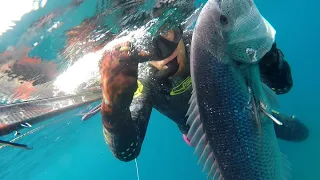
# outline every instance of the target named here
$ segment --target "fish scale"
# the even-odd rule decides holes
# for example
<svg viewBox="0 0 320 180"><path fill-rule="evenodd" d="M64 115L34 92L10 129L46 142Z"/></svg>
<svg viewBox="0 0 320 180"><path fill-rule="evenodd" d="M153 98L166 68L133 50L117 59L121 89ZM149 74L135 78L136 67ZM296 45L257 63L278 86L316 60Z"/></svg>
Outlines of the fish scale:
<svg viewBox="0 0 320 180"><path fill-rule="evenodd" d="M231 95L228 98L221 101L225 106L221 106L222 103L216 103L216 106L211 106L213 110L208 110L205 106L206 114L202 114L203 120L208 119L214 119L217 121L204 121L195 123L191 128L197 127L197 129L194 136L188 136L191 140L191 144L195 146L197 151L202 153L206 148L202 146L207 146L208 143L212 149L211 151L217 159L218 169L222 169L225 179L246 179L250 178L255 179L267 179L267 176L276 177L276 174L268 174L264 175L269 167L275 167L275 170L282 169L270 161L270 157L277 157L281 159L280 155L270 153L275 151L272 144L269 148L265 147L265 153L262 157L259 153L259 137L256 125L252 118L250 109L243 108L247 103L249 98L240 98L246 96L239 96L239 92L234 90L237 88L223 88L224 85L233 85L232 80L225 84L218 81L216 82L221 86L215 90ZM213 155L210 156L210 153L206 152L201 158L208 162L202 164L205 168L213 166ZM263 134L271 134L273 126L272 121L265 121L264 128L265 130ZM195 100L193 102L209 102L208 98L207 99ZM242 172L247 172L245 176L241 177ZM201 137L205 137L207 138L204 143ZM268 142L268 136L264 136ZM234 98L236 98L236 102L234 105ZM216 71L217 73L221 73L221 71ZM230 92L222 91L223 89ZM236 177L232 175L240 175ZM261 174L262 178L258 178ZM198 109L202 110L199 106ZM227 101L231 99L233 101ZM205 130L205 136L204 136L203 136Z"/></svg>
<svg viewBox="0 0 320 180"><path fill-rule="evenodd" d="M199 16L194 32L191 45L191 74L193 91L189 102L190 107L187 113L188 117L187 123L190 127L187 137L195 148L195 153L199 158L199 163L207 173L209 178L213 179L236 180L274 180L287 179L286 169L287 165L278 146L273 123L260 109L260 101L268 107L275 98L269 98L266 86L261 83L258 64L253 63L271 48L274 38L269 25L259 13L252 0L223 0L219 1L209 0L203 8ZM220 21L223 12L227 12L225 15L230 24L224 28ZM248 47L253 51L254 55L247 52Z"/></svg>

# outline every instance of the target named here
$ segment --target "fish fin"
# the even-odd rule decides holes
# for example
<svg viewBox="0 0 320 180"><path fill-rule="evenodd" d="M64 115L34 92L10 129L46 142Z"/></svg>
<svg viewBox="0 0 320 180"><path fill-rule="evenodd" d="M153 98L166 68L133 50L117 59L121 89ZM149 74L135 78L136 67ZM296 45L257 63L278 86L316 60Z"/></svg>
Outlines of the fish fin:
<svg viewBox="0 0 320 180"><path fill-rule="evenodd" d="M283 179L286 180L292 179L291 171L292 173L291 163L288 159L288 157L283 153L281 154L283 161L283 170L284 168L283 173L284 171Z"/></svg>
<svg viewBox="0 0 320 180"><path fill-rule="evenodd" d="M259 66L258 64L252 64L251 67L248 67L246 74L249 91L249 94L251 94L252 100L251 98L252 103L252 110L254 114L258 129L260 135L262 136L262 121L265 117L266 116L272 120L276 123L281 125L282 123L273 116L271 110L276 107L279 107L279 105L276 98L276 94L265 84L261 81Z"/></svg>
<svg viewBox="0 0 320 180"><path fill-rule="evenodd" d="M278 101L276 97L276 93L270 88L265 84L263 82L262 87L265 93L268 100L269 105L273 108L278 108L280 107Z"/></svg>
<svg viewBox="0 0 320 180"><path fill-rule="evenodd" d="M272 114L273 108L278 108L279 106L278 102L276 98L276 94L265 84L262 83L262 87L264 92L266 96L266 101L262 102L260 102L259 106L260 106L259 108L263 114L264 114L278 125L283 125L283 123L275 117ZM288 157L283 153L281 154L283 165L283 178L284 180L288 180L292 178L291 173L291 164L288 160ZM268 103L269 107L268 106L264 103Z"/></svg>
<svg viewBox="0 0 320 180"><path fill-rule="evenodd" d="M214 154L211 148L202 124L198 107L196 95L195 91L192 91L192 95L189 102L189 108L187 114L188 118L187 120L187 124L191 126L187 134L187 138L191 140L190 141L191 145L195 147L195 151L193 152L199 157L198 162L202 167L203 172L207 172L208 178L212 179L217 180L221 177L219 169L217 164L215 158Z"/></svg>
<svg viewBox="0 0 320 180"><path fill-rule="evenodd" d="M262 87L266 95L268 102L268 103L270 107L268 107L264 104L261 103L260 106L260 110L268 117L277 124L280 125L284 124L271 114L274 108L279 108L279 106L278 102L276 98L276 94L265 84L262 84Z"/></svg>
<svg viewBox="0 0 320 180"><path fill-rule="evenodd" d="M220 172L218 168L217 170L217 164L215 160L213 164L212 162L212 166L211 166L207 176L207 179L211 178L212 180L216 180L220 178L221 177L223 176L220 176Z"/></svg>
<svg viewBox="0 0 320 180"><path fill-rule="evenodd" d="M259 111L259 110L278 125L282 125L283 123L273 116L271 111L273 110L269 108L269 106L274 107L279 107L276 97L275 93L266 85L261 82L263 92L257 92L257 90L251 90L251 88L257 84L253 84L259 82L251 82L251 85L249 82L249 92L253 91L252 92L253 96L252 103L252 108L257 124L259 131L259 132L262 136L261 131L261 114ZM262 97L265 95L265 98ZM253 72L252 75L253 76L254 76ZM257 67L252 67L255 68Z"/></svg>
<svg viewBox="0 0 320 180"><path fill-rule="evenodd" d="M271 104L277 104L275 96L264 83L262 83L261 79L260 70L258 62L259 62L256 56L257 54L257 50L249 48L248 47L246 51L248 56L251 60L252 61L248 63L244 63L245 68L241 69L241 70L246 78L249 91L249 94L251 94L252 99L251 99L253 111L260 135L262 135L261 122L264 113L260 111L261 109L260 107L263 105L267 107Z"/></svg>

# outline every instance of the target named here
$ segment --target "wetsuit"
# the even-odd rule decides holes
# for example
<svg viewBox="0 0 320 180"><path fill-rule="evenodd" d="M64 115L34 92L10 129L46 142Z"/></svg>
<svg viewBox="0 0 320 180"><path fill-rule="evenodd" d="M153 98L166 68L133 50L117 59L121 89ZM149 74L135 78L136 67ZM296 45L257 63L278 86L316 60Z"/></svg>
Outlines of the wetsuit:
<svg viewBox="0 0 320 180"><path fill-rule="evenodd" d="M113 111L109 110L104 110L104 104L101 111L104 126L103 131L106 142L110 148L115 157L122 161L130 161L138 156L145 136L152 108L154 108L175 122L183 134L186 134L189 128L186 124L187 117L185 116L189 105L188 104L191 94L191 87L190 70L185 70L186 73L179 76L164 77L158 74L158 70L147 62L138 64L138 72L131 72L138 75L138 82L137 87L129 87L138 89L135 92L132 100L124 102L128 107L125 105L120 108L114 108ZM262 80L271 87L275 92L279 94L288 92L292 86L292 81L290 68L288 63L283 59L278 57L282 55L279 49L274 45L270 52L262 59L260 65ZM192 36L192 32L188 32L183 34L182 38L185 44L187 64L189 63L190 45ZM283 139L287 138L285 133L280 133L280 130L284 132L280 126L279 128L275 128L277 136L279 133ZM282 121L282 115L276 114L280 121ZM188 69L189 64L185 65ZM304 130L300 133L306 133Z"/></svg>

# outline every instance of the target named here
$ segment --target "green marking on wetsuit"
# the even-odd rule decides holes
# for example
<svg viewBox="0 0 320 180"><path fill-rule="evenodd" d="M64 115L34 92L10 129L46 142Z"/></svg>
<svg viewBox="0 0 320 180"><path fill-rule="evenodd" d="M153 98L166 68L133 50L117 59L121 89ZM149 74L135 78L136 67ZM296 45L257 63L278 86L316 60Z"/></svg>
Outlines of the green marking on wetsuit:
<svg viewBox="0 0 320 180"><path fill-rule="evenodd" d="M191 78L189 75L186 79L181 82L178 86L174 87L170 93L171 96L173 96L183 93L190 88L192 84Z"/></svg>
<svg viewBox="0 0 320 180"><path fill-rule="evenodd" d="M138 87L135 93L134 94L134 98L139 97L142 93L143 89L143 85L142 84L139 80L137 81Z"/></svg>

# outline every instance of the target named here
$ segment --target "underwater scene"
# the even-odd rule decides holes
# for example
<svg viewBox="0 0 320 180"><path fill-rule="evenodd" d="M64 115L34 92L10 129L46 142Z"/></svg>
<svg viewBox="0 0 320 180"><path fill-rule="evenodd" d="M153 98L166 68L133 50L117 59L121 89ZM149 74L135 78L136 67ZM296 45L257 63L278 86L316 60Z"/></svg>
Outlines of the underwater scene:
<svg viewBox="0 0 320 180"><path fill-rule="evenodd" d="M320 82L317 74L320 64L317 60L320 25L317 0L303 4L299 1L227 0L118 0L0 0L0 180L43 180L85 179L190 180L213 179L218 180L320 180L320 145L318 141L320 124L316 115L320 100Z"/></svg>

